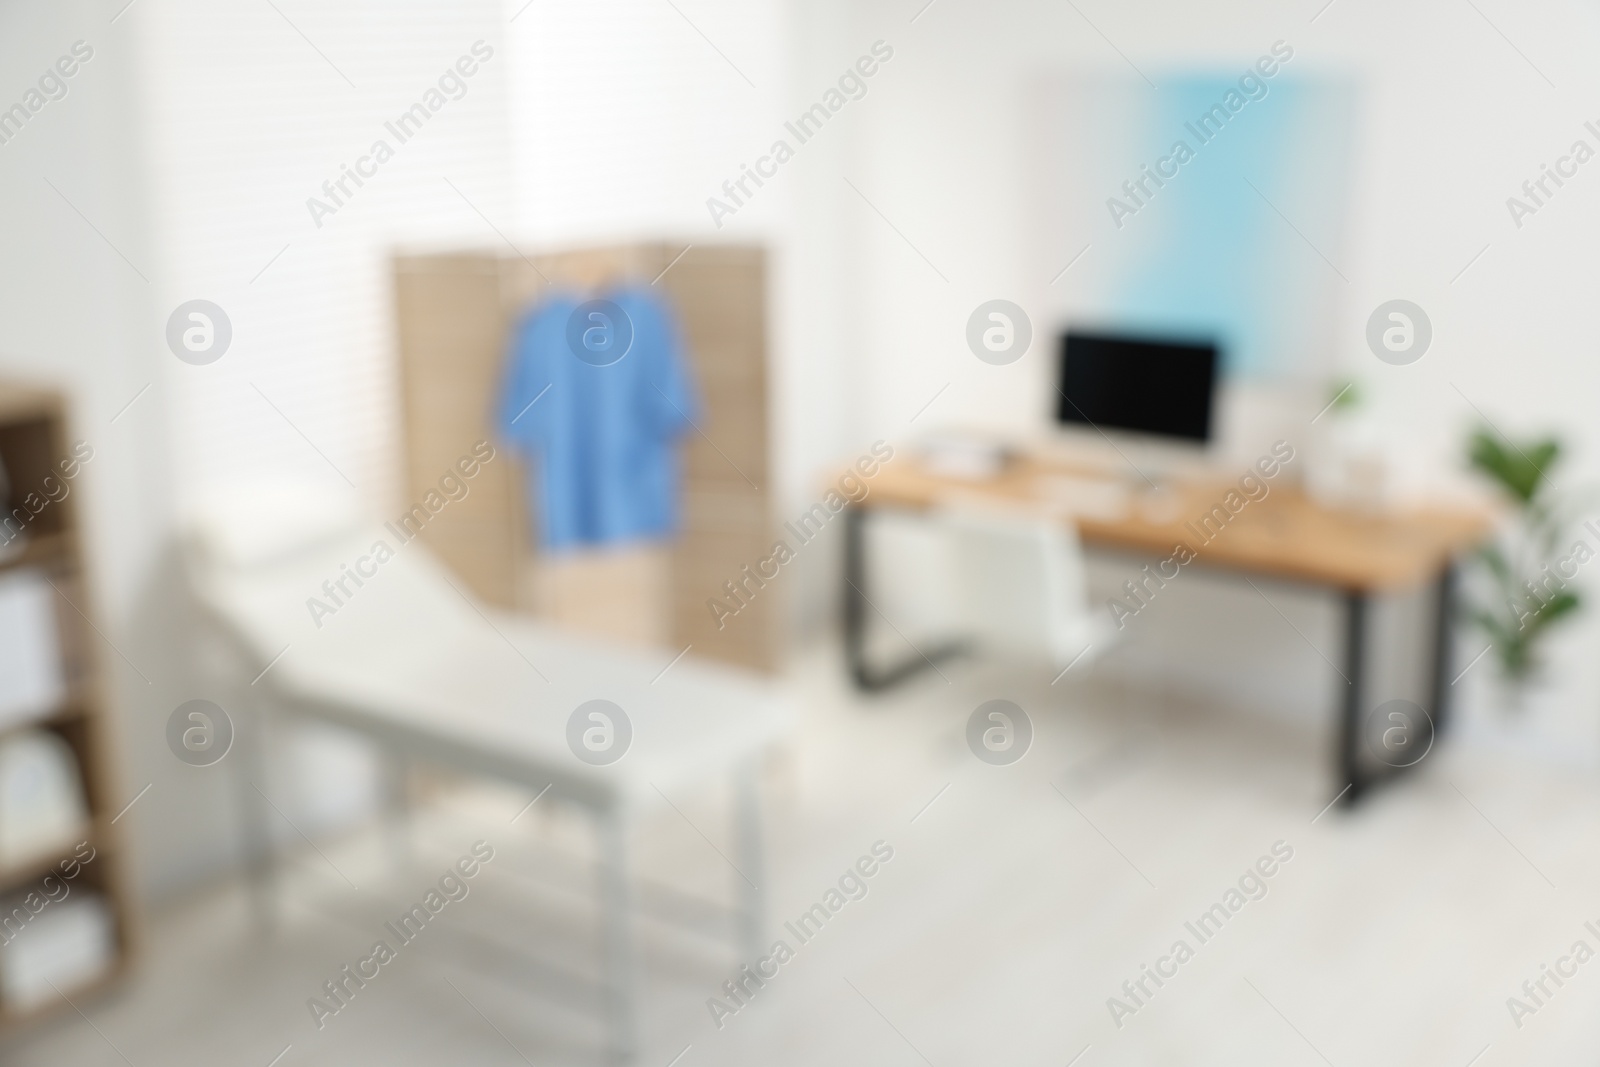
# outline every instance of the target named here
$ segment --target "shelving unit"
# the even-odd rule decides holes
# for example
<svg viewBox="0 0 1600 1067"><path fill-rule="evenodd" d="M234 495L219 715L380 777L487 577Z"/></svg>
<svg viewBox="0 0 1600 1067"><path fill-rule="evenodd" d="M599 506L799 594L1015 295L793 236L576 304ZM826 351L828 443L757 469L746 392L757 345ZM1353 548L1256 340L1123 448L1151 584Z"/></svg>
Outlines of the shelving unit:
<svg viewBox="0 0 1600 1067"><path fill-rule="evenodd" d="M88 890L107 904L114 928L114 949L107 968L63 993L74 1001L119 980L128 971L134 951L135 927L116 829L110 822L127 801L109 775L107 716L99 640L88 620L95 618L91 579L84 566L79 521L77 480L63 478L58 464L74 456L65 399L53 390L0 381L0 458L11 481L9 500L0 496L0 524L6 520L30 492L42 493L47 474L68 487L68 492L31 516L23 529L26 543L0 547L0 577L22 568L42 572L56 589L55 612L66 684L65 695L56 708L35 719L0 726L0 740L24 729L42 729L61 737L73 752L88 812L84 833L54 853L0 869L0 898L30 890L72 858L79 840L93 846L94 856L70 882L69 900ZM58 998L20 1011L0 1001L0 1035L6 1035L44 1016L71 1009L64 998Z"/></svg>

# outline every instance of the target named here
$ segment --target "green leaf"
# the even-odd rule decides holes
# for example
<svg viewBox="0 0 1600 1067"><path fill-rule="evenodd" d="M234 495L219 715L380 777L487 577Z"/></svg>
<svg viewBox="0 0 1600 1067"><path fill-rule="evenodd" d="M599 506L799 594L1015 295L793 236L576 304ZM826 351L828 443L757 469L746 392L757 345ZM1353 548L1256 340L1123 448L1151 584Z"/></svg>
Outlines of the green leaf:
<svg viewBox="0 0 1600 1067"><path fill-rule="evenodd" d="M1555 583L1555 593L1542 603L1525 592L1525 586L1549 587L1549 564L1561 555L1561 545L1576 518L1585 508L1575 506L1593 490L1582 490L1577 498L1557 493L1546 474L1560 459L1563 445L1555 436L1513 442L1485 427L1471 434L1467 448L1470 465L1495 483L1517 506L1516 520L1497 541L1481 547L1471 558L1479 566L1481 581L1471 587L1489 601L1463 604L1463 617L1490 639L1505 677L1520 682L1539 668L1543 637L1550 628L1579 609L1581 602L1578 594Z"/></svg>
<svg viewBox="0 0 1600 1067"><path fill-rule="evenodd" d="M1580 605L1580 598L1574 592L1561 592L1545 604L1529 622L1528 631L1535 632L1543 629L1563 617L1577 610Z"/></svg>
<svg viewBox="0 0 1600 1067"><path fill-rule="evenodd" d="M1558 439L1550 438L1529 442L1521 446L1509 441L1503 446L1497 436L1487 429L1473 433L1469 446L1469 459L1473 467L1486 474L1516 499L1526 505L1533 501L1541 486L1545 474L1559 459L1562 448Z"/></svg>

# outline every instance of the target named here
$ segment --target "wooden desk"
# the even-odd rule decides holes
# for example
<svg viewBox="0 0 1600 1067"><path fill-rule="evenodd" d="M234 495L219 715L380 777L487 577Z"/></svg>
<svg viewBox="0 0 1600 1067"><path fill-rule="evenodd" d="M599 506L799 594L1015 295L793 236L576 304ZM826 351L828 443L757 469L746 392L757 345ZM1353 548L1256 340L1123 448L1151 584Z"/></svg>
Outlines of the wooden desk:
<svg viewBox="0 0 1600 1067"><path fill-rule="evenodd" d="M917 511L966 507L995 507L1024 511L1074 523L1084 544L1151 554L1165 561L1181 543L1195 553L1183 569L1198 566L1312 584L1342 596L1345 614L1344 664L1338 681L1340 714L1336 759L1340 788L1348 783L1347 802L1390 774L1390 769L1375 770L1361 758L1366 619L1372 594L1435 586L1431 709L1432 729L1441 730L1447 720L1455 559L1487 538L1493 518L1486 511L1434 509L1379 515L1330 508L1311 499L1282 472L1264 482L1269 492L1233 513L1223 504L1231 489L1243 500L1236 477L1196 478L1155 491L1125 487L1064 461L1025 456L1012 461L999 476L983 482L957 479L928 470L917 458L906 455L874 477L869 496L847 513L846 545L845 638L852 673L859 688L870 690L890 685L957 650L948 647L886 668L870 665L864 653L868 603L864 553L864 522L873 509L893 508ZM1199 524L1217 506L1227 518L1203 529Z"/></svg>

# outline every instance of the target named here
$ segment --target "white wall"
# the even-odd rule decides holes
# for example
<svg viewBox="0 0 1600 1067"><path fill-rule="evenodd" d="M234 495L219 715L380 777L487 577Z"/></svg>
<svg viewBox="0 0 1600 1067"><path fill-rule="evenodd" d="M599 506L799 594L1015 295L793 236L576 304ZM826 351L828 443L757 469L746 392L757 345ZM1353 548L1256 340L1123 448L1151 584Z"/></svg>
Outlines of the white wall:
<svg viewBox="0 0 1600 1067"><path fill-rule="evenodd" d="M604 0L578 5L536 4L507 0L508 36L512 46L511 122L518 234L537 244L592 243L648 237L681 237L687 241L761 239L775 227L782 190L769 190L719 232L705 206L706 198L768 142L787 73L783 58L781 6L771 2Z"/></svg>
<svg viewBox="0 0 1600 1067"><path fill-rule="evenodd" d="M324 5L297 3L233 7L179 0L128 12L148 41L146 139L152 173L152 222L161 239L156 287L164 310L196 296L218 302L233 320L234 344L225 358L204 368L166 361L181 408L176 460L191 499L244 477L300 477L373 505L394 506L399 467L388 256L398 246L429 241L498 242L489 222L510 226L510 175L505 88L511 62L497 3L421 3L399 12L375 1ZM493 55L477 65L415 136L403 143L385 127L418 101L478 42ZM322 190L380 140L395 150L392 157L340 204ZM332 216L311 209L311 197L337 208Z"/></svg>
<svg viewBox="0 0 1600 1067"><path fill-rule="evenodd" d="M150 636L170 622L170 611L150 605L149 589L163 569L173 512L167 441L171 400L156 348L149 342L155 254L143 202L146 187L139 160L137 78L139 41L126 19L111 24L110 13L80 5L0 6L0 70L6 71L4 97L7 108L79 39L94 52L68 81L68 95L45 105L0 151L0 196L8 206L5 237L0 255L0 374L58 384L71 394L75 434L96 450L76 485L102 641L95 650L109 680L118 793L130 801L159 768L143 724L175 706L179 655ZM136 853L157 845L148 823L135 825Z"/></svg>
<svg viewBox="0 0 1600 1067"><path fill-rule="evenodd" d="M6 84L5 107L17 102L34 80L81 40L94 53L67 82L67 96L48 104L0 149L0 184L9 210L0 276L6 312L0 316L0 363L5 373L68 384L76 394L76 433L97 450L84 475L95 554L104 571L102 589L108 611L125 612L136 592L138 571L150 565L164 528L168 494L153 469L163 452L161 422L166 392L158 386L139 396L156 375L154 354L137 340L152 271L147 228L141 211L142 175L119 162L138 154L133 132L134 102L126 91L137 56L126 28L85 10L9 5L0 10L0 67L13 74ZM121 519L113 530L106 525L113 514Z"/></svg>

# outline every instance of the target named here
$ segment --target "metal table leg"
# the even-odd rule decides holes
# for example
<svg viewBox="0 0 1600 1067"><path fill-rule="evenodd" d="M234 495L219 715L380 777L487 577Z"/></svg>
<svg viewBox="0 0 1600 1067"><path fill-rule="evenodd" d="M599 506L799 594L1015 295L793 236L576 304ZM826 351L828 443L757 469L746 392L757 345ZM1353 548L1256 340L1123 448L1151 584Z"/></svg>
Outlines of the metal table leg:
<svg viewBox="0 0 1600 1067"><path fill-rule="evenodd" d="M1367 595L1358 589L1345 592L1346 627L1345 672L1347 679L1340 725L1338 769L1341 781L1351 784L1344 803L1352 804L1373 786L1407 771L1417 764L1371 768L1362 761L1362 723ZM1447 560L1436 579L1432 675L1429 713L1435 739L1444 728L1449 718L1452 625L1454 609L1455 566Z"/></svg>
<svg viewBox="0 0 1600 1067"><path fill-rule="evenodd" d="M1354 804L1370 784L1370 778L1363 768L1361 760L1361 715L1365 665L1365 636L1368 602L1366 592L1351 588L1344 593L1345 621L1345 659L1340 727L1338 734L1337 774L1341 783L1348 783L1350 788L1344 795L1344 804Z"/></svg>
<svg viewBox="0 0 1600 1067"><path fill-rule="evenodd" d="M855 684L859 689L868 690L879 687L866 661L866 612L868 608L863 588L865 581L865 509L852 506L845 510L845 538L843 572L846 585L843 591L843 629L847 659Z"/></svg>
<svg viewBox="0 0 1600 1067"><path fill-rule="evenodd" d="M611 1063L620 1065L632 1063L637 1050L636 978L632 940L632 917L626 853L626 828L621 812L613 808L598 814L601 858L600 867L605 988Z"/></svg>
<svg viewBox="0 0 1600 1067"><path fill-rule="evenodd" d="M1434 644L1434 673L1430 714L1432 718L1435 739L1446 729L1450 714L1450 698L1452 687L1451 671L1453 670L1452 625L1455 609L1455 587L1456 569L1453 561L1447 560L1441 569L1436 582Z"/></svg>
<svg viewBox="0 0 1600 1067"><path fill-rule="evenodd" d="M884 689L962 651L961 644L949 644L929 651L926 656L918 654L890 666L876 668L868 662L866 652L867 630L867 613L871 605L867 596L865 529L869 509L851 505L844 512L845 536L844 557L843 629L847 661L856 687L864 692Z"/></svg>
<svg viewBox="0 0 1600 1067"><path fill-rule="evenodd" d="M764 881L759 763L752 759L737 770L735 788L736 821L739 863L740 930L739 945L751 967L763 955L764 911L764 894L761 886Z"/></svg>

